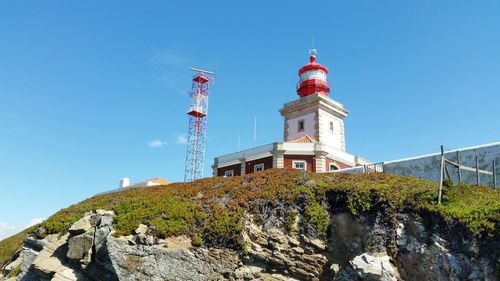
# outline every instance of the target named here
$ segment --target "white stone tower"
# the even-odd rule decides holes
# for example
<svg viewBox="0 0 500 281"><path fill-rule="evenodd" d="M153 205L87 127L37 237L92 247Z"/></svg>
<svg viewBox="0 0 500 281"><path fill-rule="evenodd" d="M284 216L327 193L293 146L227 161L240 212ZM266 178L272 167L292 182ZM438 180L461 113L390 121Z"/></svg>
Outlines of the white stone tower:
<svg viewBox="0 0 500 281"><path fill-rule="evenodd" d="M324 66L316 62L316 58L313 52L310 57L310 62L301 68L298 73L300 78L297 84L297 93L300 98L294 101L285 104L280 112L284 119L284 141L288 141L307 136L314 138L316 141L336 149L344 152L346 150L343 119L348 116L348 112L343 105L329 97L330 90L330 86L327 79L328 69Z"/></svg>

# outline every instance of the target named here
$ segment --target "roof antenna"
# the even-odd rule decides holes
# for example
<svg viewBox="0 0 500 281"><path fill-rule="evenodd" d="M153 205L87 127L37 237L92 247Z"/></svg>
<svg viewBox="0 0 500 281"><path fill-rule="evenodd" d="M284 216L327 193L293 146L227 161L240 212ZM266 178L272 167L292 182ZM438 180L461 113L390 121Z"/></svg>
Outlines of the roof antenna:
<svg viewBox="0 0 500 281"><path fill-rule="evenodd" d="M311 49L309 49L309 53L312 57L313 55L315 56L317 52L317 49L314 48L314 37L312 34L311 41Z"/></svg>
<svg viewBox="0 0 500 281"><path fill-rule="evenodd" d="M253 136L253 142L255 148L256 145L256 129L257 123L256 114L254 117L254 121Z"/></svg>
<svg viewBox="0 0 500 281"><path fill-rule="evenodd" d="M240 135L238 132L237 141L237 152L241 151L240 150Z"/></svg>

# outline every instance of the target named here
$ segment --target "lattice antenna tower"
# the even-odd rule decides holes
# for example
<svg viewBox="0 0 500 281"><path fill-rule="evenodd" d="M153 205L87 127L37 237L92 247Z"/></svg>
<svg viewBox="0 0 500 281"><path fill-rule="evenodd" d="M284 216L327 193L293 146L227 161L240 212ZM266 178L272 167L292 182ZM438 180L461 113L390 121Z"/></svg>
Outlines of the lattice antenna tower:
<svg viewBox="0 0 500 281"><path fill-rule="evenodd" d="M206 140L207 121L208 111L209 85L215 82L215 73L210 71L203 70L195 68L188 68L196 73L192 79L192 86L190 94L190 104L187 113L189 117L188 135L184 181L187 182L202 178L203 174Z"/></svg>

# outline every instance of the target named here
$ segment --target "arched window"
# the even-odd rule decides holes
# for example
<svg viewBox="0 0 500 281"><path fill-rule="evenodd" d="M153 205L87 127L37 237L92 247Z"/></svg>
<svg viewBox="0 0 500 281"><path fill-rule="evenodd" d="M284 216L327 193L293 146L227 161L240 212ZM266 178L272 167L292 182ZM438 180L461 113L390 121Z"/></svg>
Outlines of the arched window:
<svg viewBox="0 0 500 281"><path fill-rule="evenodd" d="M336 170L339 170L338 164L337 166L335 163L330 163L329 166L329 171L332 172Z"/></svg>

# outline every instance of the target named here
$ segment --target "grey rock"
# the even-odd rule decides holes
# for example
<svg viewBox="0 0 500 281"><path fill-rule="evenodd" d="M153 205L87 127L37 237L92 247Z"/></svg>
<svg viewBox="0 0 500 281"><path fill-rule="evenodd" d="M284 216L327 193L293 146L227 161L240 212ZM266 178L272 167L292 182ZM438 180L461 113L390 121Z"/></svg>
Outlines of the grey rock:
<svg viewBox="0 0 500 281"><path fill-rule="evenodd" d="M234 277L238 280L250 280L257 279L261 276L261 272L264 270L260 267L254 266L242 266L244 267L237 268L234 272Z"/></svg>
<svg viewBox="0 0 500 281"><path fill-rule="evenodd" d="M111 217L115 216L115 215L114 211L110 210L106 210L98 209L97 211L96 209L96 214L102 217Z"/></svg>
<svg viewBox="0 0 500 281"><path fill-rule="evenodd" d="M136 237L135 242L136 240L137 244L150 246L154 244L155 244L155 239L154 237L150 235L138 234Z"/></svg>
<svg viewBox="0 0 500 281"><path fill-rule="evenodd" d="M35 231L34 233L36 237L42 239L46 237L48 233L47 234L47 230L43 227L38 227Z"/></svg>
<svg viewBox="0 0 500 281"><path fill-rule="evenodd" d="M71 237L68 241L68 247L67 258L74 261L79 261L83 268L90 263L91 259L92 252L92 248L94 244L94 236L95 230L92 228L86 232L82 234L75 236Z"/></svg>
<svg viewBox="0 0 500 281"><path fill-rule="evenodd" d="M89 219L89 223L90 223L92 227L96 227L100 225L101 220L101 216L99 215L93 214L95 215L91 215Z"/></svg>
<svg viewBox="0 0 500 281"><path fill-rule="evenodd" d="M38 252L33 250L34 249L27 248L23 248L20 258L21 260L20 269L21 271L18 277L21 279L26 275L29 270L30 270L31 266L37 257L38 256Z"/></svg>
<svg viewBox="0 0 500 281"><path fill-rule="evenodd" d="M162 247L158 245L148 246L136 245L130 246L125 239L119 239L109 236L107 242L109 254L115 271L120 280L162 280L166 279L171 280L215 280L221 277L206 260L209 258L204 255L187 249L171 250Z"/></svg>
<svg viewBox="0 0 500 281"><path fill-rule="evenodd" d="M105 217L101 217L101 221L100 222L99 227L105 227L112 226L113 222L113 218L108 216L103 216Z"/></svg>
<svg viewBox="0 0 500 281"><path fill-rule="evenodd" d="M55 273L63 266L62 262L56 257L51 256L43 259L37 259L34 264L34 268L38 275L45 278L52 278Z"/></svg>
<svg viewBox="0 0 500 281"><path fill-rule="evenodd" d="M40 251L41 251L46 244L46 241L43 239L37 239L36 237L29 235L31 236L27 236L24 242L24 246L32 249L39 252Z"/></svg>
<svg viewBox="0 0 500 281"><path fill-rule="evenodd" d="M147 234L148 230L148 226L143 224L140 224L139 227L133 232L137 235L142 234L144 235Z"/></svg>
<svg viewBox="0 0 500 281"><path fill-rule="evenodd" d="M364 254L357 256L350 262L352 266L358 273L359 277L363 278L374 277L378 280L389 281L397 281L397 274L390 262L390 257L385 254L376 256L365 253Z"/></svg>
<svg viewBox="0 0 500 281"><path fill-rule="evenodd" d="M92 228L92 226L89 219L91 218L88 216L82 218L76 222L70 227L69 232L72 235L78 235L84 233L90 229Z"/></svg>

